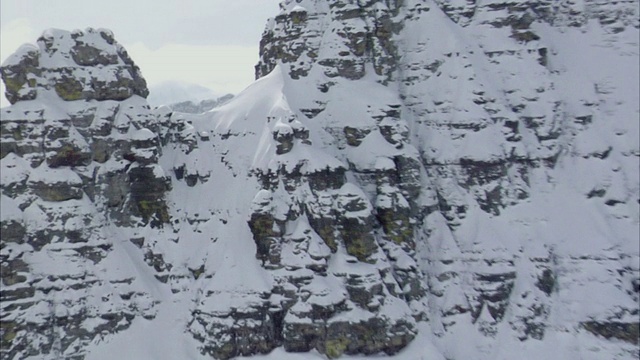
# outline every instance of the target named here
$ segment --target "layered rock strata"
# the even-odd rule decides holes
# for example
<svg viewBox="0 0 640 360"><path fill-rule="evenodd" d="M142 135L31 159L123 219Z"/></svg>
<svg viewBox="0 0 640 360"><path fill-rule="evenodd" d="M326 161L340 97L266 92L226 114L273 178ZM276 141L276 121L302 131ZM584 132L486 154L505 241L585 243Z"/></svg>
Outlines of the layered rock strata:
<svg viewBox="0 0 640 360"><path fill-rule="evenodd" d="M25 45L3 63L1 73L7 88L6 96L14 105L2 109L0 128L2 144L0 159L2 170L2 243L0 252L2 271L2 314L0 332L2 358L13 359L42 356L70 359L82 359L89 342L128 328L135 317L154 318L156 301L141 284L134 270L119 265L122 251L115 226L160 226L169 221L163 197L169 186L157 162L159 153L158 125L144 99L147 94L146 84L138 69L108 30L72 31L51 30L42 34L36 46Z"/></svg>
<svg viewBox="0 0 640 360"><path fill-rule="evenodd" d="M267 26L261 44L261 61L256 67L257 78L279 65L291 80L289 93L307 92L289 103L306 117L305 124L326 134L322 146L349 164L348 173L376 204L375 212L385 235L396 240L404 236L417 244L419 263L428 283L431 325L443 344L476 328L480 345L484 338L511 337L516 344L545 339L545 332L570 333L579 339L590 334L637 344L638 253L635 245L638 225L637 127L638 103L627 91L637 95L637 86L625 87L627 71L637 74L637 52L621 43L638 48L637 2L585 2L556 3L540 1L503 2L405 1L283 1L281 12ZM581 298L576 294L589 287L600 288L611 300ZM584 221L602 221L607 224L599 234L584 229ZM384 182L396 189L389 201L387 186L379 186L382 168L394 175ZM455 346L443 345L448 358L465 357ZM366 91L366 100L352 98L358 81ZM630 356L633 347L621 346L615 356ZM616 274L607 285L599 274ZM560 309L584 306L585 312ZM379 205L393 203L392 212Z"/></svg>

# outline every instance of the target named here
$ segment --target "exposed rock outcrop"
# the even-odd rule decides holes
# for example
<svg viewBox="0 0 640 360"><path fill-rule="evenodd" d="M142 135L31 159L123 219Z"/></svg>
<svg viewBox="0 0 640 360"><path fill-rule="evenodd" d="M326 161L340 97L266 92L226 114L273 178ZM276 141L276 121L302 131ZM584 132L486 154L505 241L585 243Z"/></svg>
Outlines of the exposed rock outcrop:
<svg viewBox="0 0 640 360"><path fill-rule="evenodd" d="M626 71L614 71L613 67L638 70L619 42L627 41L637 48L638 2L609 3L585 1L558 4L544 1L507 2L334 1L283 1L280 14L267 25L261 44L261 62L255 67L258 79L279 65L291 80L289 94L305 89L307 93L289 102L313 124L331 135L320 147L333 149L338 158L349 164L347 175L374 200L376 217L386 237L400 244L417 244L418 258L429 288L430 319L435 332L443 339L467 336L466 324L473 323L481 337L511 336L519 340L544 339L553 319L560 316L578 338L584 329L605 338L634 338L637 291L629 291L638 275L638 251L632 239L638 236L637 140L630 140L637 130L638 101L624 92ZM610 287L595 281L619 301L577 299L568 294L586 285L585 278L603 272L618 274ZM603 213L609 229L627 229L612 236L586 233L564 236L562 228L577 230L581 218L594 218L580 207ZM354 79L366 84L368 100L354 99ZM560 308L581 302L590 311L560 315ZM603 184L614 193L622 189L624 201L606 200ZM554 230L539 230L536 218L550 224ZM447 348L449 358L465 357L456 349ZM376 89L376 83L396 90L394 94ZM619 349L616 356L626 356L635 350ZM573 242L589 238L587 248ZM609 161L616 163L614 171L602 165ZM599 57L613 62L597 66ZM584 279L578 274L581 269L590 269ZM607 54L597 49L606 42ZM612 308L624 309L614 315Z"/></svg>
<svg viewBox="0 0 640 360"><path fill-rule="evenodd" d="M38 41L38 46L24 45L2 65L1 72L7 88L7 98L15 105L2 109L0 128L2 139L1 165L2 169L2 325L0 332L2 357L9 359L37 356L68 358L82 358L88 344L97 337L127 329L135 317L154 318L156 302L131 270L117 270L119 240L111 226L132 226L137 223L161 226L169 221L163 194L170 188L158 162L159 143L156 122L142 96L146 96L146 85L138 69L108 30L73 31L47 30Z"/></svg>

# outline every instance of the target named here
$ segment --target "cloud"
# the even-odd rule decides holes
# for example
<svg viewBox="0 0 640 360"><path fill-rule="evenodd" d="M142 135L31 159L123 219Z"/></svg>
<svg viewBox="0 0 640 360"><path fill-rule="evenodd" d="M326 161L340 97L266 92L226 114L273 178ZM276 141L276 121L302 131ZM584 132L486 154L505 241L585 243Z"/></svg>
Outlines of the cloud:
<svg viewBox="0 0 640 360"><path fill-rule="evenodd" d="M10 22L17 18L28 18L37 28L38 33L51 27L69 30L91 27L112 29L120 43L130 43L143 42L153 50L167 43L178 43L192 45L254 45L258 43L268 17L275 16L278 12L278 0L191 0L185 1L125 0L96 1L76 0L52 1L34 0L2 1L0 15L2 24Z"/></svg>
<svg viewBox="0 0 640 360"><path fill-rule="evenodd" d="M257 46L206 46L175 44L167 44L154 50L141 43L137 43L129 46L124 45L132 58L141 69L143 75L150 86L171 80L178 80L184 82L200 84L220 93L237 93L250 84L254 78L254 66L258 60L258 51Z"/></svg>
<svg viewBox="0 0 640 360"><path fill-rule="evenodd" d="M3 61L16 50L21 45L28 42L31 43L35 42L37 36L30 22L27 18L19 18L2 25L0 33L0 56Z"/></svg>

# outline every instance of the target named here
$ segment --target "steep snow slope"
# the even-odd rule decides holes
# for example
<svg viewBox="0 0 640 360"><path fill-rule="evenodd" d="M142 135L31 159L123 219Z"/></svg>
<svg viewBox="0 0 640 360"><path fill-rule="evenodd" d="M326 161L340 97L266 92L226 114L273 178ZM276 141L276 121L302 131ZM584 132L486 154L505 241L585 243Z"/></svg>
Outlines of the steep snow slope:
<svg viewBox="0 0 640 360"><path fill-rule="evenodd" d="M409 359L635 359L638 353L639 237L639 177L638 2L457 1L301 1L283 1L281 13L269 21L261 43L261 61L256 67L257 81L225 105L202 115L182 114L163 107L152 113L145 101L146 88L133 63L107 30L46 31L36 47L24 48L2 65L2 74L13 106L2 110L2 355L10 359L86 358L197 359L248 356L271 359L322 358L355 355Z"/></svg>

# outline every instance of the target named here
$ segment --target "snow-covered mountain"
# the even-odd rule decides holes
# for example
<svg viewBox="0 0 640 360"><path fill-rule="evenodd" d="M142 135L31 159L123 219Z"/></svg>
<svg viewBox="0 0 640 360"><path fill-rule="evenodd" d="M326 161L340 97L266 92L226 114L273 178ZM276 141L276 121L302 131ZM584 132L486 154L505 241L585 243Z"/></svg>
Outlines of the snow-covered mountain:
<svg viewBox="0 0 640 360"><path fill-rule="evenodd" d="M222 106L203 114L183 114L164 107L152 111L145 98L149 93L137 67L108 30L46 31L35 46L23 46L1 68L11 107L1 109L2 310L0 332L0 352L5 359L226 359L243 355L269 359L333 358L353 355L402 359L637 359L639 349L640 239L640 122L638 1L564 1L286 0L264 31L256 82Z"/></svg>
<svg viewBox="0 0 640 360"><path fill-rule="evenodd" d="M205 100L216 99L224 95L225 94L219 94L213 90L201 85L179 81L166 81L149 87L149 95L147 98L148 103L153 107L191 101L191 102L198 103Z"/></svg>
<svg viewBox="0 0 640 360"><path fill-rule="evenodd" d="M208 99L195 102L193 101L187 101L172 103L165 105L173 111L178 112L194 114L200 114L212 110L212 109L223 105L228 102L232 99L234 95L229 94L212 99Z"/></svg>

